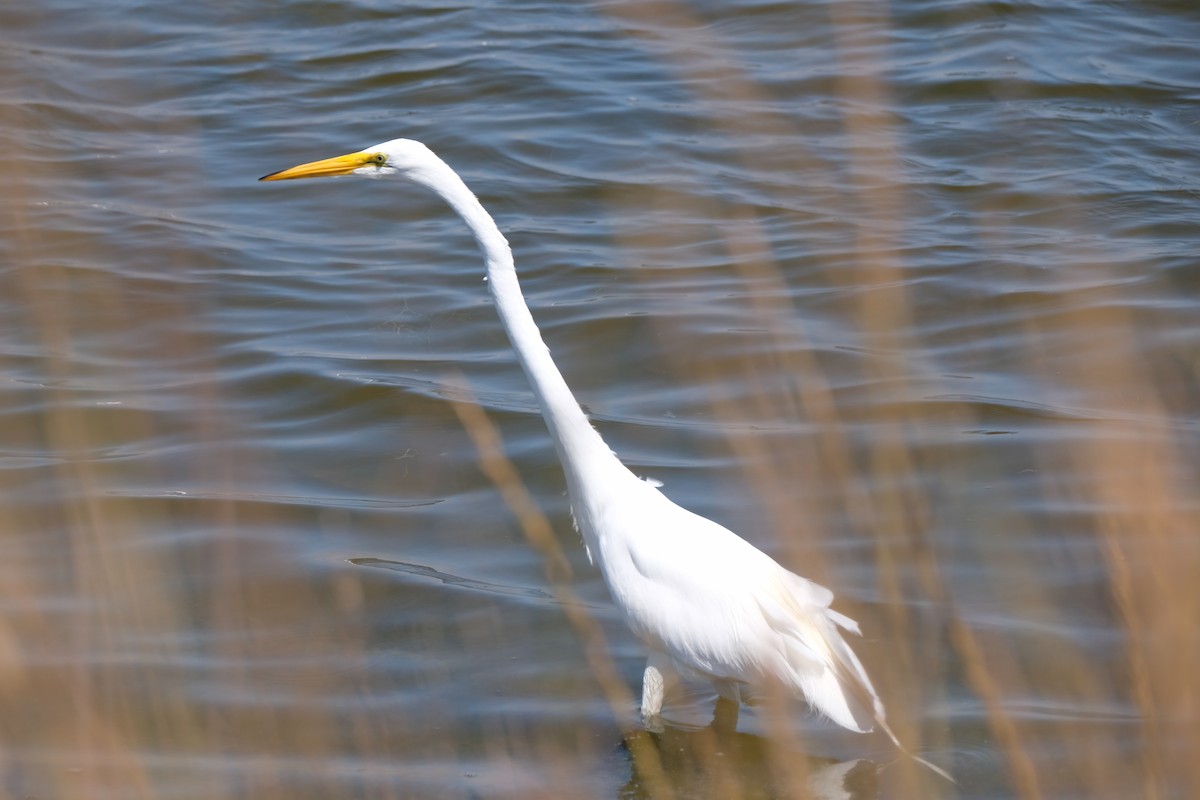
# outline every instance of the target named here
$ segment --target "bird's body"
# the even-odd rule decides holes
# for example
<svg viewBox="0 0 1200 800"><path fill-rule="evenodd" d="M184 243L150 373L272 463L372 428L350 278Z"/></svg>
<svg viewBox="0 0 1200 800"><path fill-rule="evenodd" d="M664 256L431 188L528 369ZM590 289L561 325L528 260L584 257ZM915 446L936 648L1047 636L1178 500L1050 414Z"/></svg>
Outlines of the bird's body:
<svg viewBox="0 0 1200 800"><path fill-rule="evenodd" d="M804 697L816 709L847 729L863 732L873 729L875 693L866 674L838 629L857 631L855 623L829 608L832 592L787 570L757 548L720 525L674 504L653 486L627 473L620 500L607 506L599 519L577 522L627 625L653 652L643 684L643 715L652 716L660 712L665 689L676 678L707 678L721 695L736 702L748 699L745 692L776 685L798 697Z"/></svg>
<svg viewBox="0 0 1200 800"><path fill-rule="evenodd" d="M660 715L665 687L680 677L708 679L722 696L738 702L747 690L780 687L847 729L866 733L878 724L895 740L887 726L884 709L867 674L841 632L859 633L856 623L830 608L831 591L788 571L763 552L720 525L676 505L651 484L638 478L619 461L593 428L554 363L520 291L509 245L487 212L455 172L423 144L398 138L348 155L302 165L263 177L270 180L350 174L379 178L396 176L424 186L441 196L467 224L481 249L495 306L547 424L566 477L572 512L578 529L628 627L651 651L643 681L642 713L648 720Z"/></svg>

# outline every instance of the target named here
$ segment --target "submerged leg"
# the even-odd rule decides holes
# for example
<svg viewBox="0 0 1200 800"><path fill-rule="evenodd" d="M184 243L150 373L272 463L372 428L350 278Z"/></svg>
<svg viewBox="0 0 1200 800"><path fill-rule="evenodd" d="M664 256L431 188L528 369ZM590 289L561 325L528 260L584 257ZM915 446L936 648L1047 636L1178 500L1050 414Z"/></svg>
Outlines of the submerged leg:
<svg viewBox="0 0 1200 800"><path fill-rule="evenodd" d="M740 708L740 703L720 695L717 700L711 725L712 729L719 733L736 731Z"/></svg>
<svg viewBox="0 0 1200 800"><path fill-rule="evenodd" d="M713 721L711 727L719 732L736 730L742 699L741 686L735 682L722 680L714 680L713 685L719 695L714 709Z"/></svg>

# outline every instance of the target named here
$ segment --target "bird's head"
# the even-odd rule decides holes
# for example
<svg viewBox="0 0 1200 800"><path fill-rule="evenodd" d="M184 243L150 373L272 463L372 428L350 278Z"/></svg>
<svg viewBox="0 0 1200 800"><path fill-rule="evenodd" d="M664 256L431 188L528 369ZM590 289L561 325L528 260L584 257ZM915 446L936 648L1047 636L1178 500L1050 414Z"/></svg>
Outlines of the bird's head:
<svg viewBox="0 0 1200 800"><path fill-rule="evenodd" d="M428 169L439 161L423 143L406 139L393 139L356 152L299 165L263 176L259 181L268 181L346 175L350 174L376 178L393 176L419 180L422 172Z"/></svg>

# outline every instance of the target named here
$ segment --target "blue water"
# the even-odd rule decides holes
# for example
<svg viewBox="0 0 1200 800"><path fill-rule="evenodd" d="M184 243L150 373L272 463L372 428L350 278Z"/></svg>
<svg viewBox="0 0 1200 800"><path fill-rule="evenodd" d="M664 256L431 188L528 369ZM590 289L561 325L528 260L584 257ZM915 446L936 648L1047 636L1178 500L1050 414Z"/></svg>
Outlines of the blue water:
<svg viewBox="0 0 1200 800"><path fill-rule="evenodd" d="M828 584L867 634L858 646L905 741L959 778L957 789L908 768L883 739L845 736L796 710L804 739L779 744L751 711L721 760L674 756L703 750L707 706L681 707L658 740L669 784L679 797L798 796L798 783L780 782L771 748L864 766L853 796L1192 797L1197 788L1196 633L1197 502L1200 17L1190 3L475 3L296 2L196 4L47 2L0 8L0 249L0 477L7 514L0 529L2 790L13 797L655 797L663 793L621 741L616 718L544 563L482 469L454 403L481 404L573 567L566 587L604 632L618 678L636 694L645 650L619 623L572 527L553 448L490 303L474 243L437 198L379 181L255 182L267 172L400 136L425 141L465 177L511 240L529 304L566 378L614 451L682 505L730 526L798 572Z"/></svg>

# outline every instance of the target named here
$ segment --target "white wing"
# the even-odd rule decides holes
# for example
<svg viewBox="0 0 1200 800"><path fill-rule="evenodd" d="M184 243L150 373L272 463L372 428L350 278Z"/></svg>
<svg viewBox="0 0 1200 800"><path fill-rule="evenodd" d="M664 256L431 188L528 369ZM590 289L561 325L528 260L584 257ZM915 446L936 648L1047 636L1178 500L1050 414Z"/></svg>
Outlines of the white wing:
<svg viewBox="0 0 1200 800"><path fill-rule="evenodd" d="M854 731L870 731L882 707L862 666L838 629L859 633L857 623L829 608L833 595L828 589L788 572L760 550L718 524L676 506L656 490L641 484L635 501L630 492L601 519L603 533L598 537L603 553L599 560L610 588L631 629L650 646L670 656L673 661L713 679L762 686L777 681L837 723Z"/></svg>

